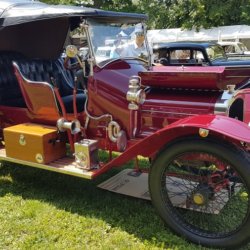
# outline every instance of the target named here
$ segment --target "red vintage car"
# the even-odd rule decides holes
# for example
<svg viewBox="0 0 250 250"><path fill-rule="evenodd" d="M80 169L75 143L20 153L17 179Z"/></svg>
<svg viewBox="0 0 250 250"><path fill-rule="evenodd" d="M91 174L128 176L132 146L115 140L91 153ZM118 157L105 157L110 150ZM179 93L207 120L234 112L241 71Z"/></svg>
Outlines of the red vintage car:
<svg viewBox="0 0 250 250"><path fill-rule="evenodd" d="M189 240L202 245L223 248L236 248L247 243L250 239L250 157L249 153L250 141L250 90L246 88L250 75L250 67L246 66L185 67L181 66L174 67L152 66L149 47L146 40L144 46L145 53L138 56L126 57L113 53L121 48L129 47L133 40L135 29L139 23L144 32L147 16L141 14L119 13L80 7L47 5L37 1L17 0L5 0L0 2L0 118L2 142L0 152L1 161L13 162L25 165L90 179L94 178L111 169L139 156L148 157L151 163L150 170L136 166L134 172L149 172L149 188L152 202L164 222L175 232ZM69 43L69 33L76 29L86 38L86 46L79 49ZM111 156L107 162L101 162L97 155L100 150L107 150ZM112 151L120 152L112 159ZM61 56L66 47L65 58Z"/></svg>

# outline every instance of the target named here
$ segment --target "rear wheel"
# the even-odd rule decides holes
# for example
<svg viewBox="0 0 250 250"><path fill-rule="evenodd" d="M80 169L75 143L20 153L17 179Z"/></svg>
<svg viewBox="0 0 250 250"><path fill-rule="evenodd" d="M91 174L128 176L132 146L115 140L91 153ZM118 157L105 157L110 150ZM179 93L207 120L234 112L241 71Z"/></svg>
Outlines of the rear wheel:
<svg viewBox="0 0 250 250"><path fill-rule="evenodd" d="M246 243L250 238L250 203L249 199L250 187L250 159L248 153L235 147L205 139L187 138L189 139L178 141L168 146L157 156L152 165L149 176L149 186L152 202L158 212L164 221L176 232L189 240L202 245L213 247L234 248Z"/></svg>

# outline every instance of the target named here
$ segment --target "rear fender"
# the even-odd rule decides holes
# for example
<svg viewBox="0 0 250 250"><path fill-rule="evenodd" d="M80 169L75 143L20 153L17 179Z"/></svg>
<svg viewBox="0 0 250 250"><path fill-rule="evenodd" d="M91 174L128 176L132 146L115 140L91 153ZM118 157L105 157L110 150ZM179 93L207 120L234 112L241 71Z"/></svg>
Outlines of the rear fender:
<svg viewBox="0 0 250 250"><path fill-rule="evenodd" d="M222 140L237 144L240 146L245 143L250 144L250 128L244 123L235 119L223 116L215 115L202 115L200 116L195 116L182 119L165 127L139 142L135 144L128 149L122 154L108 163L106 167L118 166L134 158L138 155L141 155L145 157L150 157L158 152L167 144L178 138L199 135L200 129L204 129L209 132L208 137L218 138L218 140Z"/></svg>

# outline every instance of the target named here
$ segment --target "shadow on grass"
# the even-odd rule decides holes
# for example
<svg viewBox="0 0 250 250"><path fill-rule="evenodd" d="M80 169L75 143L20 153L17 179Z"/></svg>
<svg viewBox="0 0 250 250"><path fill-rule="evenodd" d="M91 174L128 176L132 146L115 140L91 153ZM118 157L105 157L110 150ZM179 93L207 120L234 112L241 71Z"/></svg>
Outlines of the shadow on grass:
<svg viewBox="0 0 250 250"><path fill-rule="evenodd" d="M172 233L164 224L155 212L150 202L109 192L98 188L97 185L108 178L120 171L121 169L114 169L92 181L79 178L27 167L7 163L3 163L0 169L0 176L11 176L12 182L4 178L0 179L0 197L8 193L22 196L23 199L33 199L42 201L53 205L60 209L82 216L88 217L92 217L103 220L113 227L122 229L130 234L134 235L142 241L146 241L151 242L155 241L166 248L183 249L208 249L189 243Z"/></svg>

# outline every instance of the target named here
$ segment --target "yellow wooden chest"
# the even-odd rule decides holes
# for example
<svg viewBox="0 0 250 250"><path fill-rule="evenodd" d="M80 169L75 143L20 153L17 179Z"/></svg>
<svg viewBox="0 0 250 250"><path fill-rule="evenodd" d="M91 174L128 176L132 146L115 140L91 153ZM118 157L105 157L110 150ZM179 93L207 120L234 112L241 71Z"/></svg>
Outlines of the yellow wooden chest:
<svg viewBox="0 0 250 250"><path fill-rule="evenodd" d="M54 127L30 123L26 123L9 127L4 129L4 137L6 153L6 156L9 157L27 161L45 164L61 158L66 155L66 147L65 140L59 138L58 136L57 129Z"/></svg>

